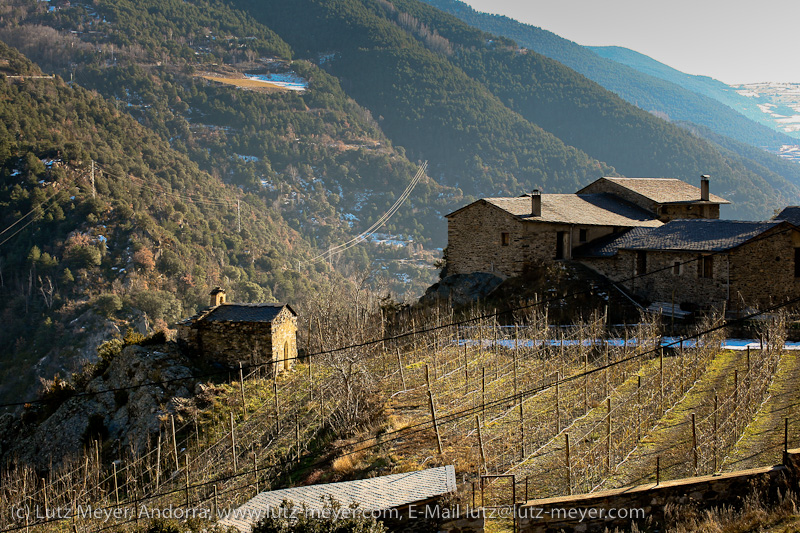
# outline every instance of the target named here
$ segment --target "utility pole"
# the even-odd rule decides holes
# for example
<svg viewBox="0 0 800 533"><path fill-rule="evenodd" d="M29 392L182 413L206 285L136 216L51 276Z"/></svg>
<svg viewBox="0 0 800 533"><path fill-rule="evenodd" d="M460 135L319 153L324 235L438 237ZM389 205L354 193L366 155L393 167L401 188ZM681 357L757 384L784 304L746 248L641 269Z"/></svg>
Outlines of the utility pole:
<svg viewBox="0 0 800 533"><path fill-rule="evenodd" d="M241 230L241 226L240 207L240 201L241 200L237 199L237 217L238 231L240 234Z"/></svg>

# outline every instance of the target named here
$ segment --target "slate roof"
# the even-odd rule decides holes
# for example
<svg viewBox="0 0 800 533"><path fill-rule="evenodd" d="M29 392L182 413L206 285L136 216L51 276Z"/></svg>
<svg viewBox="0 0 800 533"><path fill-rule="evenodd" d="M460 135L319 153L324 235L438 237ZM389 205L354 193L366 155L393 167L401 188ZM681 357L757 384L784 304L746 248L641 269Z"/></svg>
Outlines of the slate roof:
<svg viewBox="0 0 800 533"><path fill-rule="evenodd" d="M389 509L427 500L439 496L456 491L455 469L452 465L419 471L389 475L353 481L297 487L260 493L239 508L227 518L220 521L220 525L227 527L233 526L243 533L249 533L255 523L271 509L277 509L283 501L291 501L300 508L304 503L309 511L318 511L323 509L325 500L332 498L346 508L355 503L359 509L368 511Z"/></svg>
<svg viewBox="0 0 800 533"><path fill-rule="evenodd" d="M480 200L500 208L523 220L539 222L584 225L598 225L628 227L637 226L657 227L663 224L651 213L609 194L542 194L542 215L535 217L531 215L531 199L529 195L507 198L487 198ZM446 216L454 215L457 211Z"/></svg>
<svg viewBox="0 0 800 533"><path fill-rule="evenodd" d="M204 321L219 322L271 322L281 311L288 304L273 303L260 303L248 304L234 303L230 304L226 303L216 307L202 318Z"/></svg>
<svg viewBox="0 0 800 533"><path fill-rule="evenodd" d="M682 251L717 252L731 249L741 245L763 233L784 223L780 221L752 222L711 219L696 219L686 220L682 219L672 221L657 228L633 228L621 234L597 240L575 251L575 256L592 257L609 257L615 255L618 249L657 251Z"/></svg>
<svg viewBox="0 0 800 533"><path fill-rule="evenodd" d="M292 314L296 315L295 311L287 304L281 303L225 303L218 306L204 309L196 315L179 322L179 324L186 325L191 325L202 321L217 322L259 322L268 323L274 320L284 307L289 309Z"/></svg>
<svg viewBox="0 0 800 533"><path fill-rule="evenodd" d="M628 178L604 177L603 179L628 189L659 204L682 203L700 203L701 190L697 187L678 179L672 178ZM730 202L714 194L710 194L708 203L719 204L729 204ZM592 185L578 191L579 194Z"/></svg>
<svg viewBox="0 0 800 533"><path fill-rule="evenodd" d="M782 210L779 214L774 217L775 220L784 220L789 222L795 225L800 226L800 207L796 206L788 206Z"/></svg>

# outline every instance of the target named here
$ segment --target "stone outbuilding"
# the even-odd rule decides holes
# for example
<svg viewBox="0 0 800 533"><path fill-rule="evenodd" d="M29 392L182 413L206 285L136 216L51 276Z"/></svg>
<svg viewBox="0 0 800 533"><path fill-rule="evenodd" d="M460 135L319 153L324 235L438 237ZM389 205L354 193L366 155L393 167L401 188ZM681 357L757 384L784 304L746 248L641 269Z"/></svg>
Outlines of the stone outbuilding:
<svg viewBox="0 0 800 533"><path fill-rule="evenodd" d="M202 358L234 367L240 362L245 365L254 365L270 363L276 372L287 371L291 369L297 357L297 314L288 304L276 303L227 303L224 289L217 287L210 293L211 305L196 315L177 324L178 341L181 346Z"/></svg>
<svg viewBox="0 0 800 533"><path fill-rule="evenodd" d="M779 220L758 222L723 220L688 219L672 221L658 228L636 228L614 237L599 240L576 251L576 259L618 283L643 300L651 302L670 302L687 310L700 306L724 306L732 310L753 306L763 307L800 296L800 229L788 222Z"/></svg>
<svg viewBox="0 0 800 533"><path fill-rule="evenodd" d="M528 267L553 261L572 259L574 249L598 239L639 227L653 228L678 218L719 219L720 205L729 201L710 193L709 176L701 176L701 188L673 178L601 178L574 194L540 194L539 190L517 197L483 198L447 215L448 224L447 275L486 272L508 276L519 275Z"/></svg>

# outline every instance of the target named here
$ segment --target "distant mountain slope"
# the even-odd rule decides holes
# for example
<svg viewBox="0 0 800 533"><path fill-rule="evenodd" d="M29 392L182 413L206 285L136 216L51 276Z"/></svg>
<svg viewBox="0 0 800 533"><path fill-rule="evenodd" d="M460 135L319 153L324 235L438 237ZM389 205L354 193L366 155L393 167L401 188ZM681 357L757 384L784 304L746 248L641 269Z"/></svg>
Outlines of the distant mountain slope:
<svg viewBox="0 0 800 533"><path fill-rule="evenodd" d="M569 191L605 173L614 172L611 167L595 160L508 109L482 85L468 76L447 58L456 46L485 46L489 37L455 19L445 20L436 14L434 26L408 12L398 3L351 0L272 0L266 1L234 0L235 4L274 30L300 54L313 58L326 57L322 66L339 79L350 96L369 109L395 144L402 145L412 157L428 159L434 175L447 185L457 186L472 195L514 194L538 185L556 191Z"/></svg>
<svg viewBox="0 0 800 533"><path fill-rule="evenodd" d="M441 179L479 194L519 190L516 183L545 186L550 191L575 190L575 182L591 179L590 158L577 159L569 154L572 146L628 175L664 175L690 179L705 172L715 175L719 193L730 197L735 206L729 215L757 218L772 212L764 206L798 194L796 186L783 181L781 192L773 191L769 183L736 160L728 160L703 140L639 110L558 63L532 52L519 55L509 41L471 28L453 16L415 0L376 1L364 0L338 0L334 2L273 0L263 2L236 0L236 5L269 25L301 55L324 58L323 67L340 79L346 91L379 118L385 133L415 156L437 161ZM349 31L357 36L348 40Z"/></svg>
<svg viewBox="0 0 800 533"><path fill-rule="evenodd" d="M797 131L792 132L782 129L779 125L760 109L759 105L774 103L769 99L752 96L742 96L737 89L711 77L686 74L638 52L622 47L609 46L605 47L586 47L602 57L630 67L647 75L667 81L692 92L706 96L724 104L751 119L772 129L777 129L793 140L788 142L796 143L800 135ZM777 106L772 112L791 116L797 113L785 106ZM771 146L750 141L750 143L759 146Z"/></svg>
<svg viewBox="0 0 800 533"><path fill-rule="evenodd" d="M637 60L616 47L587 48L538 27L522 23L507 17L478 12L460 0L424 0L429 4L453 14L468 23L483 30L512 39L520 45L559 61L641 108L672 120L687 121L707 126L719 133L755 146L776 148L783 144L796 142L793 138L776 128L774 123L757 108L757 102L737 94L733 88L710 78L694 77L676 71L670 72L645 62L643 56Z"/></svg>

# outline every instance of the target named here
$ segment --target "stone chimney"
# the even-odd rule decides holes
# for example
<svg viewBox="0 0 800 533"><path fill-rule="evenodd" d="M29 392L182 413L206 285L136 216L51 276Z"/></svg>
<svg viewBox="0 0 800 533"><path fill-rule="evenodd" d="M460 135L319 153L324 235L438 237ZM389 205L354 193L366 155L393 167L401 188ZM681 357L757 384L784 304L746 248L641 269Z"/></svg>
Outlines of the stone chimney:
<svg viewBox="0 0 800 533"><path fill-rule="evenodd" d="M534 189L531 196L531 200L532 208L531 215L535 217L540 217L541 215L542 204L540 191L538 189Z"/></svg>
<svg viewBox="0 0 800 533"><path fill-rule="evenodd" d="M701 201L709 201L710 199L709 180L710 176L706 175L701 175Z"/></svg>
<svg viewBox="0 0 800 533"><path fill-rule="evenodd" d="M215 287L210 293L210 306L215 307L226 303L226 294L225 290L220 287Z"/></svg>

